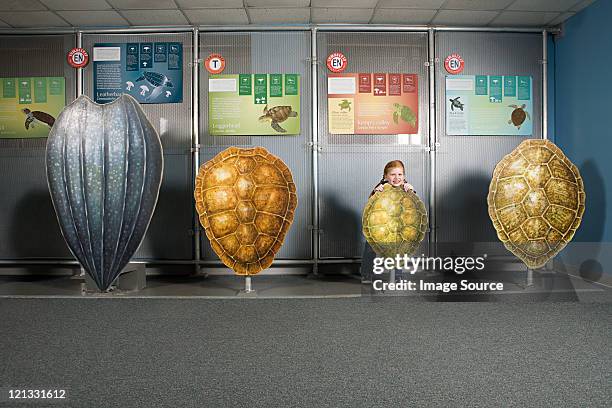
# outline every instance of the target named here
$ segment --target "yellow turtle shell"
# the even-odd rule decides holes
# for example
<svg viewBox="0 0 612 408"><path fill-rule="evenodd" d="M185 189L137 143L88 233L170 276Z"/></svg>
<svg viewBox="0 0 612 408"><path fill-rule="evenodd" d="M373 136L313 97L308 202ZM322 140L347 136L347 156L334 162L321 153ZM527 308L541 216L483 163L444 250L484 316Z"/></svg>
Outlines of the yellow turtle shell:
<svg viewBox="0 0 612 408"><path fill-rule="evenodd" d="M513 151L499 162L494 171L487 198L489 215L500 239L508 250L517 256L531 269L539 268L563 249L572 238L580 224L585 208L585 195L583 181L577 168L563 153L557 146L548 140L529 139L524 141Z"/></svg>
<svg viewBox="0 0 612 408"><path fill-rule="evenodd" d="M286 234L293 220L297 202L296 188L290 171L284 162L261 147L251 148L242 148L230 147L200 167L194 193L199 219L211 244L212 248L224 264L240 275L253 275L269 267L272 263L275 255L282 245Z"/></svg>
<svg viewBox="0 0 612 408"><path fill-rule="evenodd" d="M385 257L394 257L398 254L413 255L424 238L428 223L427 213L424 204L414 192L405 192L401 187L395 188L389 184L385 184L382 192L377 193L370 197L363 212L362 222L364 236L377 255Z"/></svg>

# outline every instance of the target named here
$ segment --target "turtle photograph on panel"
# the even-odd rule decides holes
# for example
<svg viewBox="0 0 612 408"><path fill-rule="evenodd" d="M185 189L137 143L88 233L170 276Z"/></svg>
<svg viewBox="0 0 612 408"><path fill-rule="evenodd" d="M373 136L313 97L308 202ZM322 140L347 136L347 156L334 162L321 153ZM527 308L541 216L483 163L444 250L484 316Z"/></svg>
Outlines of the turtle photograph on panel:
<svg viewBox="0 0 612 408"><path fill-rule="evenodd" d="M524 141L514 150L500 161L495 168L487 199L489 215L499 238L504 244L506 248L518 257L532 270L543 266L569 243L580 225L585 208L585 192L582 178L577 168L556 145L548 140L536 139L529 139Z"/></svg>
<svg viewBox="0 0 612 408"><path fill-rule="evenodd" d="M280 133L286 133L286 129L280 126L280 124L289 118L297 118L298 114L296 111L293 111L291 106L275 106L269 109L267 104L263 110L263 115L259 117L259 122L270 122L271 127L275 130Z"/></svg>
<svg viewBox="0 0 612 408"><path fill-rule="evenodd" d="M286 235L292 223L297 205L297 193L291 172L285 163L262 147L248 148L229 147L200 167L196 182L194 196L199 219L213 250L224 264L239 275L254 275L269 267L283 244Z"/></svg>
<svg viewBox="0 0 612 408"><path fill-rule="evenodd" d="M463 111L464 105L465 104L460 101L460 96L457 97L452 99L449 99L450 105L451 110L453 111L456 109Z"/></svg>
<svg viewBox="0 0 612 408"><path fill-rule="evenodd" d="M525 121L527 119L531 120L529 113L525 109L527 105L523 104L519 107L518 105L513 104L508 106L509 107L515 109L511 113L511 117L508 121L508 125L514 125L518 130Z"/></svg>
<svg viewBox="0 0 612 408"><path fill-rule="evenodd" d="M32 111L27 108L20 109L26 116L24 125L26 130L28 130L37 126L45 126L49 128L52 128L55 122L55 118L51 115L45 112L41 111Z"/></svg>
<svg viewBox="0 0 612 408"><path fill-rule="evenodd" d="M134 81L138 82L145 82L151 86L152 88L151 92L147 98L147 100L152 100L158 97L164 90L164 88L173 88L173 84L171 80L166 75L159 73L151 71L147 71ZM140 89L142 90L141 93L144 97L149 89L143 84Z"/></svg>

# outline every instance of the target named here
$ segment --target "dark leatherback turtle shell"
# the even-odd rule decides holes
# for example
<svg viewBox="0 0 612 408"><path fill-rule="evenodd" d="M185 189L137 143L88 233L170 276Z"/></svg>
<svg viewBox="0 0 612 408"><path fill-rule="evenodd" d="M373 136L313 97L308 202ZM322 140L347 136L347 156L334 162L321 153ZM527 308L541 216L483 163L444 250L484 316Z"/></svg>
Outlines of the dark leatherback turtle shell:
<svg viewBox="0 0 612 408"><path fill-rule="evenodd" d="M101 290L107 290L129 261L141 242L150 222L157 201L163 168L162 148L158 134L150 123L136 100L125 94L113 102L105 105L94 104L87 96L81 96L62 111L49 135L46 156L47 177L51 195L62 233L71 251Z"/></svg>

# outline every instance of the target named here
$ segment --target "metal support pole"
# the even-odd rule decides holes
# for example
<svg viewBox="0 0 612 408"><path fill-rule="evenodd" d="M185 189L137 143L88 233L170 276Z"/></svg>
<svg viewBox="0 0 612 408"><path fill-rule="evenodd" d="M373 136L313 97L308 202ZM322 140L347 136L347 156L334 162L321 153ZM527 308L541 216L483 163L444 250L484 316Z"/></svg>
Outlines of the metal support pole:
<svg viewBox="0 0 612 408"><path fill-rule="evenodd" d="M542 54L542 119L542 138L546 140L548 139L548 77L547 72L548 66L547 55L548 57L547 48L547 31L543 29L542 34L542 47L543 45Z"/></svg>
<svg viewBox="0 0 612 408"><path fill-rule="evenodd" d="M428 141L429 147L430 169L430 190L428 206L430 234L429 235L429 246L430 252L429 256L437 257L437 235L436 212L436 169L437 149L439 145L437 141L436 128L436 115L435 72L435 33L433 29L428 29L428 43L429 73L428 77L429 83L429 137Z"/></svg>
<svg viewBox="0 0 612 408"><path fill-rule="evenodd" d="M77 98L83 94L83 68L78 68L77 71L76 98ZM76 38L76 47L79 48L83 48L82 35L82 31L77 31ZM93 58L93 52L90 58L94 59Z"/></svg>
<svg viewBox="0 0 612 408"><path fill-rule="evenodd" d="M311 73L312 113L312 117L311 132L312 138L311 142L312 146L312 178L313 186L312 231L313 268L312 271L313 276L318 276L319 247L320 243L319 216L319 208L318 203L319 199L318 172L318 157L319 151L318 128L318 72L317 49L317 28L311 29Z"/></svg>
<svg viewBox="0 0 612 408"><path fill-rule="evenodd" d="M198 28L194 28L192 41L193 45L192 60L192 150L193 172L192 188L195 189L195 182L199 169L199 156L200 150L199 127L199 37L199 32ZM199 225L199 218L194 206L192 206L193 216L193 238L195 268L195 274L199 273L200 264L199 263L201 259L200 238L201 231Z"/></svg>

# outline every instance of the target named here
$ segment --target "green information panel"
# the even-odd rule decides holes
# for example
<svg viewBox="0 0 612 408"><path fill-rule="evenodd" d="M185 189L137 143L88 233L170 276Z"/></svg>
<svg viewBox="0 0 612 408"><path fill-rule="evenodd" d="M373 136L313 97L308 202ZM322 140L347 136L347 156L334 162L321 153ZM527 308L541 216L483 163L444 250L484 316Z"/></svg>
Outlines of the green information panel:
<svg viewBox="0 0 612 408"><path fill-rule="evenodd" d="M47 137L50 129L65 105L65 79L61 77L27 77L23 78L4 78L0 79L2 90L0 90L0 138L36 138Z"/></svg>
<svg viewBox="0 0 612 408"><path fill-rule="evenodd" d="M211 75L209 82L209 134L214 136L231 135L296 135L300 133L300 111L299 74L250 74L222 75Z"/></svg>

